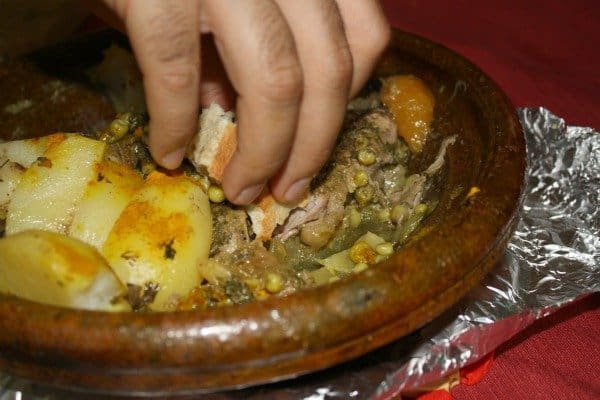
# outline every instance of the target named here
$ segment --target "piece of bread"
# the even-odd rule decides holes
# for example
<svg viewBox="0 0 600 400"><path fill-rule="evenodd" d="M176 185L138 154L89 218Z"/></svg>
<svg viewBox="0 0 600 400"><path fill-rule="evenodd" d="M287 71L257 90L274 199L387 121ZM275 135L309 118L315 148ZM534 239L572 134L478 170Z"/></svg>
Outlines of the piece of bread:
<svg viewBox="0 0 600 400"><path fill-rule="evenodd" d="M254 203L246 207L246 211L250 218L252 223L252 228L256 236L256 240L264 241L270 239L275 228L279 225L283 225L287 219L292 209L277 202L268 190L265 190Z"/></svg>
<svg viewBox="0 0 600 400"><path fill-rule="evenodd" d="M233 112L226 112L217 104L213 104L208 108L203 110L200 117L199 126L199 131L194 137L188 148L187 157L199 172L206 172L215 182L220 183L222 180L224 171L228 163L235 151L237 144L236 125L233 121L234 116Z"/></svg>
<svg viewBox="0 0 600 400"><path fill-rule="evenodd" d="M200 117L199 130L189 146L187 156L197 170L201 173L206 172L211 179L218 183L222 181L223 173L237 146L236 125L233 121L235 115L231 112L225 112L218 104L213 104L208 108L203 110ZM252 228L257 240L264 241L270 239L275 228L285 222L290 212L295 206L289 207L277 202L266 188L265 190L254 203L246 207L246 211L252 221Z"/></svg>

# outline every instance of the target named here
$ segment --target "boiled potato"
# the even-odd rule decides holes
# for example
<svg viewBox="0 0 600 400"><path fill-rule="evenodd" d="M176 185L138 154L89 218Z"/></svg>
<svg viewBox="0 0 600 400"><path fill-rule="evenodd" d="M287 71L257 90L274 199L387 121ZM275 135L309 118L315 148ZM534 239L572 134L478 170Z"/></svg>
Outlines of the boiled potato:
<svg viewBox="0 0 600 400"><path fill-rule="evenodd" d="M8 206L9 203L15 188L20 180L23 173L24 169L21 165L10 161L5 161L0 167L0 220L4 220L6 218Z"/></svg>
<svg viewBox="0 0 600 400"><path fill-rule="evenodd" d="M66 137L65 134L56 134L40 138L30 139L6 142L0 143L0 219L5 220L8 206L14 190L19 182L24 171L44 153L51 143L60 142Z"/></svg>
<svg viewBox="0 0 600 400"><path fill-rule="evenodd" d="M65 140L68 134L60 133L54 134L42 137L22 140L4 142L0 144L0 165L4 164L7 160L18 164L26 168L36 161L40 157L41 157L50 145L55 145Z"/></svg>
<svg viewBox="0 0 600 400"><path fill-rule="evenodd" d="M39 229L64 233L70 223L77 204L82 197L89 182L94 178L96 164L100 162L103 156L106 143L76 135L64 137L64 140L52 142L41 158L37 159L23 174L12 195L8 208L6 223L6 234L11 234L30 229Z"/></svg>
<svg viewBox="0 0 600 400"><path fill-rule="evenodd" d="M99 253L93 248L79 241L60 234L36 230L30 230L0 239L0 292L8 293L34 301L53 305L86 309L116 311L130 309L124 299L125 289Z"/></svg>
<svg viewBox="0 0 600 400"><path fill-rule="evenodd" d="M153 301L149 301L149 308L155 310L172 310L179 299L187 295L192 288L199 283L200 277L198 267L207 261L211 241L212 223L208 196L199 185L184 175L171 176L155 171L150 174L144 185L125 208L116 222L103 248L103 254L121 281L126 284L136 285L146 292L156 293Z"/></svg>
<svg viewBox="0 0 600 400"><path fill-rule="evenodd" d="M114 224L135 193L143 184L142 176L125 165L106 160L96 166L95 177L88 185L75 213L68 232L69 236L77 238L93 246L100 252Z"/></svg>

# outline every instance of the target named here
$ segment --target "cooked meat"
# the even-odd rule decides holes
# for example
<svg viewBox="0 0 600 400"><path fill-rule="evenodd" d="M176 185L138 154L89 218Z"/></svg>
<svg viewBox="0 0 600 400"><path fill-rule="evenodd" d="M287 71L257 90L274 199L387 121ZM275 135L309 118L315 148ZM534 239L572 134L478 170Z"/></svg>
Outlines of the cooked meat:
<svg viewBox="0 0 600 400"><path fill-rule="evenodd" d="M275 234L276 237L283 241L299 233L299 227L305 224L319 219L323 217L327 208L328 200L326 196L318 195L314 195L310 197L306 206L293 209L284 225L280 226L279 230Z"/></svg>
<svg viewBox="0 0 600 400"><path fill-rule="evenodd" d="M285 240L299 232L302 242L314 248L321 248L326 245L339 227L344 216L352 193L360 207L374 202L385 206L389 206L382 182L378 182L377 175L384 168L397 165L399 161L396 155L396 145L398 141L395 125L389 114L383 109L374 109L360 115L350 114L344 131L332 156L332 162L315 178L308 203L305 207L293 210L286 222L278 231L278 238Z"/></svg>
<svg viewBox="0 0 600 400"><path fill-rule="evenodd" d="M223 204L211 204L211 210L213 217L213 241L211 245L210 255L213 256L220 252L233 253L237 248L244 247L250 242L250 237L248 229L247 216L243 210L233 208Z"/></svg>

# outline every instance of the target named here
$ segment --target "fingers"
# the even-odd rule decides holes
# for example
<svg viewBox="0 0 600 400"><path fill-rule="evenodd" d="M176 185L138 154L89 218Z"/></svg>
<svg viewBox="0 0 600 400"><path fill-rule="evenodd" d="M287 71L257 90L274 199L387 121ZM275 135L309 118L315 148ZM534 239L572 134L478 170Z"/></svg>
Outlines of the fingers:
<svg viewBox="0 0 600 400"><path fill-rule="evenodd" d="M199 10L197 1L157 0L114 0L112 6L124 20L130 40L144 78L147 105L150 118L150 151L157 162L167 168L174 168L179 165L184 155L187 143L196 129L199 101L200 53L199 24Z"/></svg>
<svg viewBox="0 0 600 400"><path fill-rule="evenodd" d="M296 128L302 92L302 72L292 34L281 12L275 3L269 0L246 0L236 2L235 7L230 7L231 3L218 0L205 0L204 5L218 49L229 77L237 93L238 147L225 172L223 187L228 198L236 204L248 204L262 191L268 179L278 171L288 156Z"/></svg>
<svg viewBox="0 0 600 400"><path fill-rule="evenodd" d="M278 3L289 24L293 33L303 71L304 81L303 94L297 128L293 141L292 152L271 187L273 193L278 200L291 203L300 199L305 193L312 178L327 160L335 144L337 135L343 120L353 74L353 60L345 34L342 20L335 0L306 0L302 2L281 0Z"/></svg>
<svg viewBox="0 0 600 400"><path fill-rule="evenodd" d="M168 168L175 168L181 161L188 141L196 127L198 108L214 102L231 109L233 93L237 91L238 147L225 173L223 185L228 198L238 204L247 204L257 196L271 177L271 190L280 201L293 202L302 196L312 178L329 156L342 122L347 98L356 93L368 78L371 70L389 40L389 27L376 0L308 0L301 2L286 0L248 0L235 2L235 7L221 0L105 0L109 17L118 16L124 21L144 77L148 110L150 114L150 149L158 163ZM212 46L203 46L208 55L202 60L206 73L200 81L200 33L213 32L219 55ZM221 72L225 68L231 85Z"/></svg>
<svg viewBox="0 0 600 400"><path fill-rule="evenodd" d="M353 58L353 75L350 96L356 95L368 79L376 62L389 43L391 33L391 29L379 2L375 0L336 0L342 17L344 21L345 32Z"/></svg>

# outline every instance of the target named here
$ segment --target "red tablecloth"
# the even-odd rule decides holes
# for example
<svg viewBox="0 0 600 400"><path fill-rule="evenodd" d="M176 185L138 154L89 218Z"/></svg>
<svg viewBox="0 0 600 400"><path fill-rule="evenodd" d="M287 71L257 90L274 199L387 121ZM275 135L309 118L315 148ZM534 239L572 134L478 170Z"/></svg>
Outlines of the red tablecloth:
<svg viewBox="0 0 600 400"><path fill-rule="evenodd" d="M516 106L544 106L567 121L568 125L580 125L600 128L600 34L598 30L600 18L600 0L526 0L485 1L447 0L383 0L384 6L393 26L416 33L441 43L460 53L482 68L505 90ZM595 295L577 303L537 323L501 348L491 369L481 382L469 387L462 385L451 390L456 399L600 399L600 295Z"/></svg>

